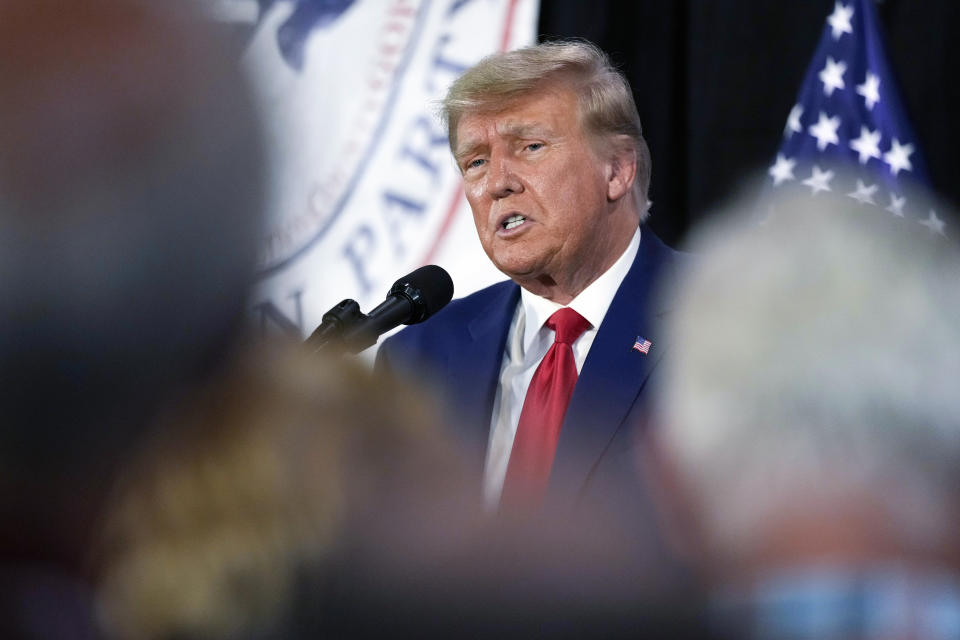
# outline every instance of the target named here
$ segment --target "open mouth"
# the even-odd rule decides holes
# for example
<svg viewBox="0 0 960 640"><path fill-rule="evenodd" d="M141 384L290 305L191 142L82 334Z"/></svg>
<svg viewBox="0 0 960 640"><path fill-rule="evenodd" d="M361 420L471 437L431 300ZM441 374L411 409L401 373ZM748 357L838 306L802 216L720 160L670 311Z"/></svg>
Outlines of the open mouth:
<svg viewBox="0 0 960 640"><path fill-rule="evenodd" d="M518 214L514 214L505 219L501 224L504 230L510 230L519 226L526 221L526 217Z"/></svg>

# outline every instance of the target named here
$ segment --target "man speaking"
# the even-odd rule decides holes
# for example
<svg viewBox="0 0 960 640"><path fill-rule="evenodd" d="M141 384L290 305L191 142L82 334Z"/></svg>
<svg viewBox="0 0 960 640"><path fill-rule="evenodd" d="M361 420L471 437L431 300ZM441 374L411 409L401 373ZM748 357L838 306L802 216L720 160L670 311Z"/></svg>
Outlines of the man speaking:
<svg viewBox="0 0 960 640"><path fill-rule="evenodd" d="M491 261L511 279L456 301L425 323L411 326L383 343L377 365L399 371L414 371L440 382L465 437L483 447L483 497L489 509L594 503L615 508L640 500L632 446L647 407L647 381L663 351L653 324L660 313L653 296L654 283L679 256L641 225L647 214L650 159L629 85L599 49L585 42L553 42L487 57L453 83L442 105L452 151L461 172L481 244Z"/></svg>

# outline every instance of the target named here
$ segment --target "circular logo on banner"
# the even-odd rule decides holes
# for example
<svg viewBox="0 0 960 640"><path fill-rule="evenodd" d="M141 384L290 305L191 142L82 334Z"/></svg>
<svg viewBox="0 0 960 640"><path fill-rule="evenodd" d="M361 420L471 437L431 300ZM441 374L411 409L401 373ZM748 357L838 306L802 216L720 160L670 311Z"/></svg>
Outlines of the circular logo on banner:
<svg viewBox="0 0 960 640"><path fill-rule="evenodd" d="M262 12L256 34L246 54L266 102L268 135L273 145L274 176L270 218L261 257L261 272L266 275L281 268L314 245L339 218L371 157L390 118L400 80L414 50L414 38L425 17L424 6L409 0L355 4L354 0L333 0L326 2L270 2Z"/></svg>

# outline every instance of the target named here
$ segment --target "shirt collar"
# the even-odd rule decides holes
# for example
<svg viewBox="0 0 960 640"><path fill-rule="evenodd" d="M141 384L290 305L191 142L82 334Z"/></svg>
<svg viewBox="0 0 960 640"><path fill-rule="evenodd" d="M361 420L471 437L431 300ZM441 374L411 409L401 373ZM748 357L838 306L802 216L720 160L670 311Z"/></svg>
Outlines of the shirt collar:
<svg viewBox="0 0 960 640"><path fill-rule="evenodd" d="M574 309L590 323L593 329L599 327L619 287L629 270L638 252L640 241L640 229L638 226L629 245L615 263L587 287L566 306ZM540 330L552 314L564 306L536 295L521 287L521 302L525 321L523 331L523 344L524 352L528 351Z"/></svg>

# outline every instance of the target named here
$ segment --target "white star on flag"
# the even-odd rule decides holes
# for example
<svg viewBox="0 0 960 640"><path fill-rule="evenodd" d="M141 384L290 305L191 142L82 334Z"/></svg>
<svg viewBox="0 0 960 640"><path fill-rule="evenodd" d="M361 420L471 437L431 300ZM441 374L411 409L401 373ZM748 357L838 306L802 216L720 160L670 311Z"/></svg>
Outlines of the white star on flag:
<svg viewBox="0 0 960 640"><path fill-rule="evenodd" d="M812 191L812 195L815 195L821 191L831 192L830 181L834 176L834 171L830 170L826 171L822 171L818 165L814 165L810 177L802 182L803 185L810 187Z"/></svg>
<svg viewBox="0 0 960 640"><path fill-rule="evenodd" d="M852 33L851 17L852 19L855 10L850 6L843 5L839 2L835 2L835 7L833 13L826 19L831 28L834 40L839 40L843 33Z"/></svg>
<svg viewBox="0 0 960 640"><path fill-rule="evenodd" d="M932 233L936 233L945 237L945 222L938 217L935 211L931 209L927 218L919 223L927 227Z"/></svg>
<svg viewBox="0 0 960 640"><path fill-rule="evenodd" d="M866 126L861 125L861 135L849 143L850 148L857 152L859 156L859 163L866 164L870 158L880 159L881 155L879 145L881 138L881 134L880 130L872 131Z"/></svg>
<svg viewBox="0 0 960 640"><path fill-rule="evenodd" d="M764 181L768 190L789 193L801 192L808 197L828 192L888 211L894 216L917 222L924 219L928 207L912 195L915 186L922 188L930 182L919 139L908 122L884 48L875 0L831 0L827 4L819 40L783 129L779 147L766 167L770 182ZM926 223L936 232L939 217L931 216ZM851 202L848 208L860 208Z"/></svg>
<svg viewBox="0 0 960 640"><path fill-rule="evenodd" d="M896 193L890 192L890 205L885 209L898 217L904 217L904 213L903 209L907 201L906 196L898 197Z"/></svg>
<svg viewBox="0 0 960 640"><path fill-rule="evenodd" d="M794 133L798 133L802 132L802 127L800 119L804 110L802 106L796 103L792 108L788 116L787 122L784 131L784 136L789 138Z"/></svg>
<svg viewBox="0 0 960 640"><path fill-rule="evenodd" d="M782 154L778 154L775 164L771 166L768 171L769 175L773 177L774 182L774 186L779 186L782 182L795 179L793 171L797 161L787 158Z"/></svg>
<svg viewBox="0 0 960 640"><path fill-rule="evenodd" d="M880 101L879 89L880 85L880 80L878 76L868 71L864 83L856 86L856 93L860 95L864 98L867 109L872 111L873 107Z"/></svg>
<svg viewBox="0 0 960 640"><path fill-rule="evenodd" d="M820 72L818 76L823 84L823 90L826 96L831 96L835 89L844 89L845 87L843 76L847 68L846 63L842 60L838 62L828 56L826 61L826 65Z"/></svg>
<svg viewBox="0 0 960 640"><path fill-rule="evenodd" d="M829 117L821 110L818 121L815 125L811 125L808 132L817 139L817 146L818 150L822 151L830 144L838 144L839 140L837 134L841 121L838 116Z"/></svg>
<svg viewBox="0 0 960 640"><path fill-rule="evenodd" d="M858 179L857 180L856 190L848 194L847 195L862 204L876 204L873 199L873 195L879 187L876 185L865 186L862 180Z"/></svg>
<svg viewBox="0 0 960 640"><path fill-rule="evenodd" d="M894 137L890 150L883 155L883 159L890 167L891 172L895 177L902 170L912 170L912 164L908 158L914 151L914 146L910 144L901 145L898 139Z"/></svg>

